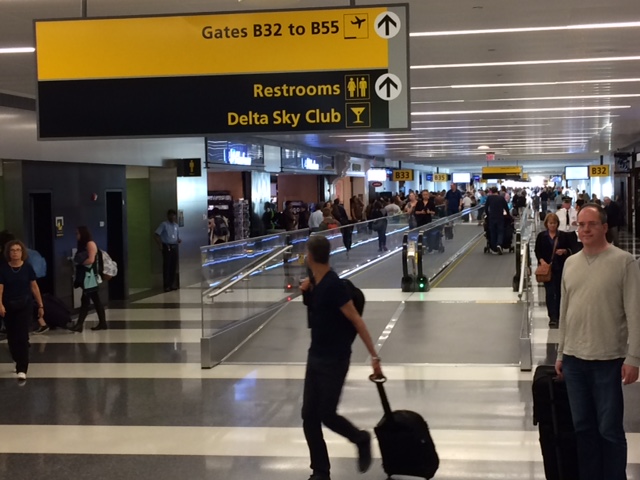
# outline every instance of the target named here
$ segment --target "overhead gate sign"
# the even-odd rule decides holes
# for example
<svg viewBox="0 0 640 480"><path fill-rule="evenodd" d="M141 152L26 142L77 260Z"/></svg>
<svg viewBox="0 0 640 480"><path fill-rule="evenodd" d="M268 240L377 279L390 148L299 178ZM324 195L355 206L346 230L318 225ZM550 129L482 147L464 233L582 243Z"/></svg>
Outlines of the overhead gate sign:
<svg viewBox="0 0 640 480"><path fill-rule="evenodd" d="M384 130L409 128L408 40L407 5L390 6L181 16L35 21L37 59L39 137L43 139L64 138L134 137L281 132Z"/></svg>

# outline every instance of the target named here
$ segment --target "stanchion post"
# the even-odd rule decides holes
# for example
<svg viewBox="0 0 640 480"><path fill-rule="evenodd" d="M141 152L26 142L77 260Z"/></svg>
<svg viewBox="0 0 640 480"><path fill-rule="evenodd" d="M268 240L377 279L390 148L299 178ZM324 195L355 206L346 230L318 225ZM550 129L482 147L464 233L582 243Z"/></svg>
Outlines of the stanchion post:
<svg viewBox="0 0 640 480"><path fill-rule="evenodd" d="M409 274L408 267L408 233L405 233L403 237L402 250L402 267L403 275L401 281L401 288L403 292L413 292L414 290L415 279Z"/></svg>
<svg viewBox="0 0 640 480"><path fill-rule="evenodd" d="M423 263L423 257L425 233L426 232L420 231L418 237L416 252L417 273L417 277L416 281L417 291L422 292L429 291L430 287L428 279L424 274Z"/></svg>
<svg viewBox="0 0 640 480"><path fill-rule="evenodd" d="M283 261L284 281L285 279L284 286L285 292L291 292L295 287L295 279L291 274L290 265L290 261L292 257L291 249L283 253ZM287 235L285 238L285 245L288 246L292 245L291 235Z"/></svg>
<svg viewBox="0 0 640 480"><path fill-rule="evenodd" d="M515 272L513 279L512 286L514 292L517 292L519 289L519 284L521 269L521 264L522 258L521 254L522 242L522 236L521 231L519 228L516 232L516 236L515 259L516 259Z"/></svg>

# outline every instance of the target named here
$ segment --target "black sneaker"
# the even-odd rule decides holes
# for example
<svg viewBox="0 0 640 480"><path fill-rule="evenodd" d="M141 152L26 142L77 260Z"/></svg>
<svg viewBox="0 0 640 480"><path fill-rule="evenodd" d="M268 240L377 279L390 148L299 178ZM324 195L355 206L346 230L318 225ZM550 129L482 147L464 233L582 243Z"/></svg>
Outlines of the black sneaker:
<svg viewBox="0 0 640 480"><path fill-rule="evenodd" d="M330 480L330 478L328 475L318 474L312 474L309 479L310 480Z"/></svg>
<svg viewBox="0 0 640 480"><path fill-rule="evenodd" d="M502 246L499 246L497 247L498 255L502 255L503 254L503 250Z"/></svg>
<svg viewBox="0 0 640 480"><path fill-rule="evenodd" d="M42 326L40 326L36 331L35 329L34 334L41 334L45 333L51 329L46 325Z"/></svg>
<svg viewBox="0 0 640 480"><path fill-rule="evenodd" d="M370 467L372 462L371 445L371 435L367 432L363 430L363 440L357 443L358 453L358 470L360 473L364 473L368 471Z"/></svg>

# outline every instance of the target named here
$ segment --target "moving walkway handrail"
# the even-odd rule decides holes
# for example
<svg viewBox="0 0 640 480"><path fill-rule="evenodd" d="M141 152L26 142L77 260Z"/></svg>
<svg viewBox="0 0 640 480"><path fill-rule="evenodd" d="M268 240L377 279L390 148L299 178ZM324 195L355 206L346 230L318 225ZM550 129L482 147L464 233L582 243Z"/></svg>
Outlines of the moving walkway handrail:
<svg viewBox="0 0 640 480"><path fill-rule="evenodd" d="M260 259L259 263L245 271L246 267L239 270L225 278L220 284L210 288L203 293L202 298L214 298L223 293L239 282L243 280L269 263L293 248L292 244L278 249L267 258Z"/></svg>

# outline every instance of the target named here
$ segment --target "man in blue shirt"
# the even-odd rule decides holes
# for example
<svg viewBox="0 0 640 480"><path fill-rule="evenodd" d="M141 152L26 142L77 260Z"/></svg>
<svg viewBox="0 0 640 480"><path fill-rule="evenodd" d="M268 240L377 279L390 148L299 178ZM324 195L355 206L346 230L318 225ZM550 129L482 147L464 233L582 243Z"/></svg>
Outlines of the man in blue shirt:
<svg viewBox="0 0 640 480"><path fill-rule="evenodd" d="M457 189L457 185L455 183L451 183L451 189L445 194L445 199L447 207L447 215L451 215L455 214L459 212L462 205L463 194Z"/></svg>
<svg viewBox="0 0 640 480"><path fill-rule="evenodd" d="M167 213L167 220L161 223L159 227L155 230L154 238L162 253L163 259L163 284L165 293L172 290L177 290L176 281L176 275L178 260L178 245L181 241L179 234L178 224L176 222L177 212L171 208Z"/></svg>

